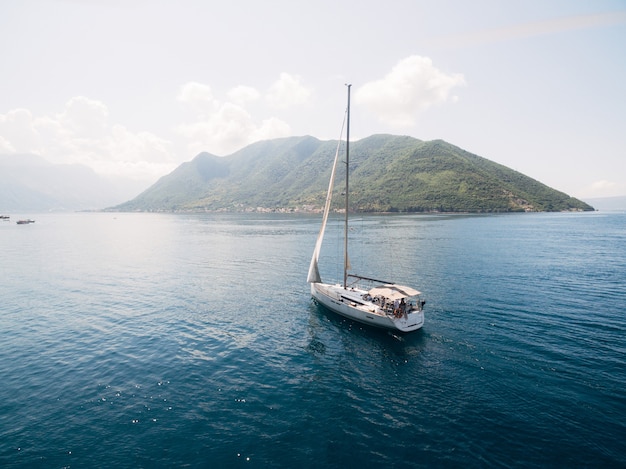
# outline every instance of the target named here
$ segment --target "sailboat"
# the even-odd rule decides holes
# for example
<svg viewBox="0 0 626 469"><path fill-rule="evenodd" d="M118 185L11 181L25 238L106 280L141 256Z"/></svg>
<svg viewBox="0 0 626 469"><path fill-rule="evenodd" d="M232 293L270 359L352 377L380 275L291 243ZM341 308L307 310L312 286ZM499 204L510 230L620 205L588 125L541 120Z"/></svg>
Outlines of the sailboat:
<svg viewBox="0 0 626 469"><path fill-rule="evenodd" d="M340 315L355 321L375 327L395 331L408 332L420 329L424 324L424 314L423 309L425 301L421 299L421 293L414 288L376 279L349 273L351 269L348 254L349 212L349 150L350 128L350 93L351 85L347 84L348 101L344 123L346 130L345 161L346 168L345 199L343 282L334 284L324 283L320 275L318 262L331 204L335 175L340 153L341 136L339 140L331 173L323 215L322 222L311 261L307 280L310 285L312 298L319 304ZM343 137L343 125L341 134Z"/></svg>

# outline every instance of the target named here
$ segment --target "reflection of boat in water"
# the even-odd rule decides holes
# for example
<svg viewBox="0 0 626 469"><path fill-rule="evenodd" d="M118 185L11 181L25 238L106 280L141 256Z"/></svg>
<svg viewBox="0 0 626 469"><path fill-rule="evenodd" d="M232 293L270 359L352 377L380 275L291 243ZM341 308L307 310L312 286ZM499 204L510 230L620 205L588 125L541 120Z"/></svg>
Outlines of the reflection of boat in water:
<svg viewBox="0 0 626 469"><path fill-rule="evenodd" d="M350 268L348 257L348 212L349 129L350 123L350 85L348 85L348 104L346 114L346 150L345 154L346 174L345 203L344 260L343 284L335 284L323 283L318 268L318 261L327 220L330 209L334 179L339 153L338 145L329 185L322 223L309 269L308 280L311 286L311 294L314 300L332 311L350 319L379 328L408 332L420 329L424 323L423 300L419 298L420 292L410 287L398 285L392 282L384 281L346 273ZM348 284L347 278L355 279L352 283Z"/></svg>
<svg viewBox="0 0 626 469"><path fill-rule="evenodd" d="M26 219L22 220L19 220L15 223L20 224L26 224L35 223L35 221L31 219Z"/></svg>

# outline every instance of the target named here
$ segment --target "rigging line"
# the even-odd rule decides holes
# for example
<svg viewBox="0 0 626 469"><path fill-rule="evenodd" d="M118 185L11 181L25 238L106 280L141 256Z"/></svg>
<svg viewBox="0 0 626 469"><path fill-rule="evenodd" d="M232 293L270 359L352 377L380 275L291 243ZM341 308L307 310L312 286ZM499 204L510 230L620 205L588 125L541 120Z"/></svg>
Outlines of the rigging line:
<svg viewBox="0 0 626 469"><path fill-rule="evenodd" d="M338 161L341 144L341 139L345 127L347 116L347 110L346 112L342 123L341 130L336 149L332 171L328 189L327 194L324 211L326 212L329 211L332 200L332 195L335 176L335 170L337 161Z"/></svg>
<svg viewBox="0 0 626 469"><path fill-rule="evenodd" d="M316 243L314 253L311 260L307 281L312 282L321 282L318 266L318 262L322 243L330 209L332 198L332 192L334 184L335 175L341 143L341 139L349 113L347 108L343 121L335 155L325 203L322 222Z"/></svg>
<svg viewBox="0 0 626 469"><path fill-rule="evenodd" d="M340 261L342 252L342 247L341 242L343 238L340 227L335 231L336 237L336 252L335 259L337 260L335 278L339 281L342 275L342 272L344 268L343 261ZM336 149L335 159L335 163L333 167L333 173L331 176L331 184L334 184L335 170L338 161L342 143L342 139L348 118L349 108L346 108ZM330 200L328 200L326 209L330 210ZM329 184L329 190L328 195L332 194L332 188Z"/></svg>

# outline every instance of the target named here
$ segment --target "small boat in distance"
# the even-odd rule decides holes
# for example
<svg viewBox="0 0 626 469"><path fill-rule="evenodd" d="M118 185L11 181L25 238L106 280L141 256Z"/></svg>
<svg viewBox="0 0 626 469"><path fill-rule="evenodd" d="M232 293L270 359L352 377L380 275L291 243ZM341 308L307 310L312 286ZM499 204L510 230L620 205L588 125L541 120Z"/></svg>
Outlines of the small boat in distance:
<svg viewBox="0 0 626 469"><path fill-rule="evenodd" d="M10 219L10 216L0 215L0 220L7 221Z"/></svg>
<svg viewBox="0 0 626 469"><path fill-rule="evenodd" d="M372 326L396 331L407 332L418 330L424 325L424 315L423 308L425 301L420 298L420 292L410 287L399 285L388 281L384 281L348 273L350 266L348 255L349 181L350 92L351 85L347 85L348 89L348 102L345 119L346 129L346 143L345 158L346 172L345 195L344 263L342 284L330 284L322 282L318 265L320 252L332 199L332 194L341 141L340 137L337 148L329 184L322 222L311 261L307 280L310 285L313 300L334 312L352 320ZM353 282L348 283L349 277Z"/></svg>
<svg viewBox="0 0 626 469"><path fill-rule="evenodd" d="M31 219L21 219L23 220L19 220L15 223L20 224L26 224L35 223L35 221Z"/></svg>

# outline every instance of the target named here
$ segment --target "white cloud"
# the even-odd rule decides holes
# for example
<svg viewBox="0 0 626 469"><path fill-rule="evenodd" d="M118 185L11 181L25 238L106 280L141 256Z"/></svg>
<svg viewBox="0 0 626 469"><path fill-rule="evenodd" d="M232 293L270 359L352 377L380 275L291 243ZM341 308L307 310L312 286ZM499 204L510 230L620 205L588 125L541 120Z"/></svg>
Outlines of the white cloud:
<svg viewBox="0 0 626 469"><path fill-rule="evenodd" d="M136 162L140 161L169 162L171 158L169 152L169 142L160 138L149 132L145 132L132 133L128 129L121 125L114 125L111 130L111 137L107 142L109 145L108 152L118 161L123 161Z"/></svg>
<svg viewBox="0 0 626 469"><path fill-rule="evenodd" d="M195 112L197 118L202 119L209 115L219 108L220 103L214 96L211 88L209 85L196 82L188 82L182 86L177 97L178 101L182 103L188 108Z"/></svg>
<svg viewBox="0 0 626 469"><path fill-rule="evenodd" d="M242 145L253 126L251 116L241 107L235 104L229 103L223 105L216 111L205 119L190 123L183 124L178 127L179 134L188 139L188 148L194 154L204 151L217 152L227 152Z"/></svg>
<svg viewBox="0 0 626 469"><path fill-rule="evenodd" d="M113 125L110 130L110 134L101 142L102 148L98 158L91 164L98 172L109 175L124 174L145 179L152 179L160 176L174 169L176 164L172 156L171 143L149 132L142 132L134 133L121 125Z"/></svg>
<svg viewBox="0 0 626 469"><path fill-rule="evenodd" d="M196 82L189 82L182 86L178 95L178 101L185 103L204 103L213 104L215 100L210 86L208 85Z"/></svg>
<svg viewBox="0 0 626 469"><path fill-rule="evenodd" d="M166 167L170 172L175 166L170 143L148 132L133 133L119 125L111 125L108 121L108 109L103 103L81 96L69 99L62 113L50 116L34 117L30 111L23 109L13 110L4 115L0 115L0 151L11 153L32 153L40 155L50 162L58 164L83 164L104 175L117 175L146 180L163 175Z"/></svg>
<svg viewBox="0 0 626 469"><path fill-rule="evenodd" d="M290 135L291 129L287 123L279 119L273 117L263 121L259 127L258 126L251 135L249 143L262 140L266 140Z"/></svg>
<svg viewBox="0 0 626 469"><path fill-rule="evenodd" d="M355 100L378 116L379 120L394 126L410 126L414 124L417 118L418 114L435 105L450 101L455 103L458 98L451 94L452 89L465 84L464 77L460 74L447 74L434 67L431 58L415 55L402 60L382 79L365 84L356 91Z"/></svg>
<svg viewBox="0 0 626 469"><path fill-rule="evenodd" d="M179 133L189 140L188 147L193 154L208 151L222 155L228 154L241 148L261 138L273 138L288 135L290 128L286 123L274 118L262 122L260 126L255 123L251 115L242 107L233 103L225 103L215 112L206 119L191 123L183 124L178 127Z"/></svg>
<svg viewBox="0 0 626 469"><path fill-rule="evenodd" d="M38 148L38 135L34 125L34 120L32 114L29 110L21 108L9 111L6 115L0 115L0 138L3 146L8 152L27 153L32 152Z"/></svg>
<svg viewBox="0 0 626 469"><path fill-rule="evenodd" d="M259 101L268 103L272 107L282 109L307 102L311 92L301 84L299 78L283 73L277 81L272 85L262 101L262 95L254 88L242 85L230 89L227 94L228 101L222 102L214 97L210 90L210 86L197 83L189 83L182 88L179 98L181 102L196 105L200 100L197 96L205 96L204 103L210 103L211 108L204 108L205 112L199 113L193 121L177 125L177 133L186 140L189 153L193 155L205 151L220 155L227 155L255 141L282 137L290 135L291 129L287 123L275 116L259 119L250 113L247 105Z"/></svg>
<svg viewBox="0 0 626 469"><path fill-rule="evenodd" d="M103 137L107 131L108 109L102 102L90 99L82 96L78 96L70 99L66 104L64 112L58 116L58 120L62 127L76 136L88 138L94 138Z"/></svg>
<svg viewBox="0 0 626 469"><path fill-rule="evenodd" d="M174 143L149 132L134 132L122 125L111 121L110 112L103 102L82 96L77 96L68 100L61 112L55 114L35 116L27 109L16 109L0 115L0 153L35 153L56 164L83 164L104 175L118 175L145 180L154 179L174 169L180 162L174 155ZM174 127L179 138L178 143L184 150L183 159L187 159L203 150L222 155L227 155L255 141L290 136L291 128L284 120L272 115L253 115L247 106L255 104L255 112L265 112L258 105L270 103L274 106L283 108L307 102L311 92L300 84L299 78L283 73L264 98L254 87L236 86L227 93L227 101L218 100L209 85L196 82L188 82L179 89L177 100L192 113L188 121Z"/></svg>
<svg viewBox="0 0 626 469"><path fill-rule="evenodd" d="M242 105L246 103L255 101L259 99L261 95L259 91L252 87L240 85L232 89L228 93L228 98L235 103Z"/></svg>
<svg viewBox="0 0 626 469"><path fill-rule="evenodd" d="M312 94L310 89L301 84L299 77L291 75L287 73L281 73L280 77L270 88L266 97L267 102L273 107L279 109L285 109L293 106L307 103Z"/></svg>
<svg viewBox="0 0 626 469"><path fill-rule="evenodd" d="M7 141L4 137L0 136L0 153L15 153L15 149L8 140Z"/></svg>

